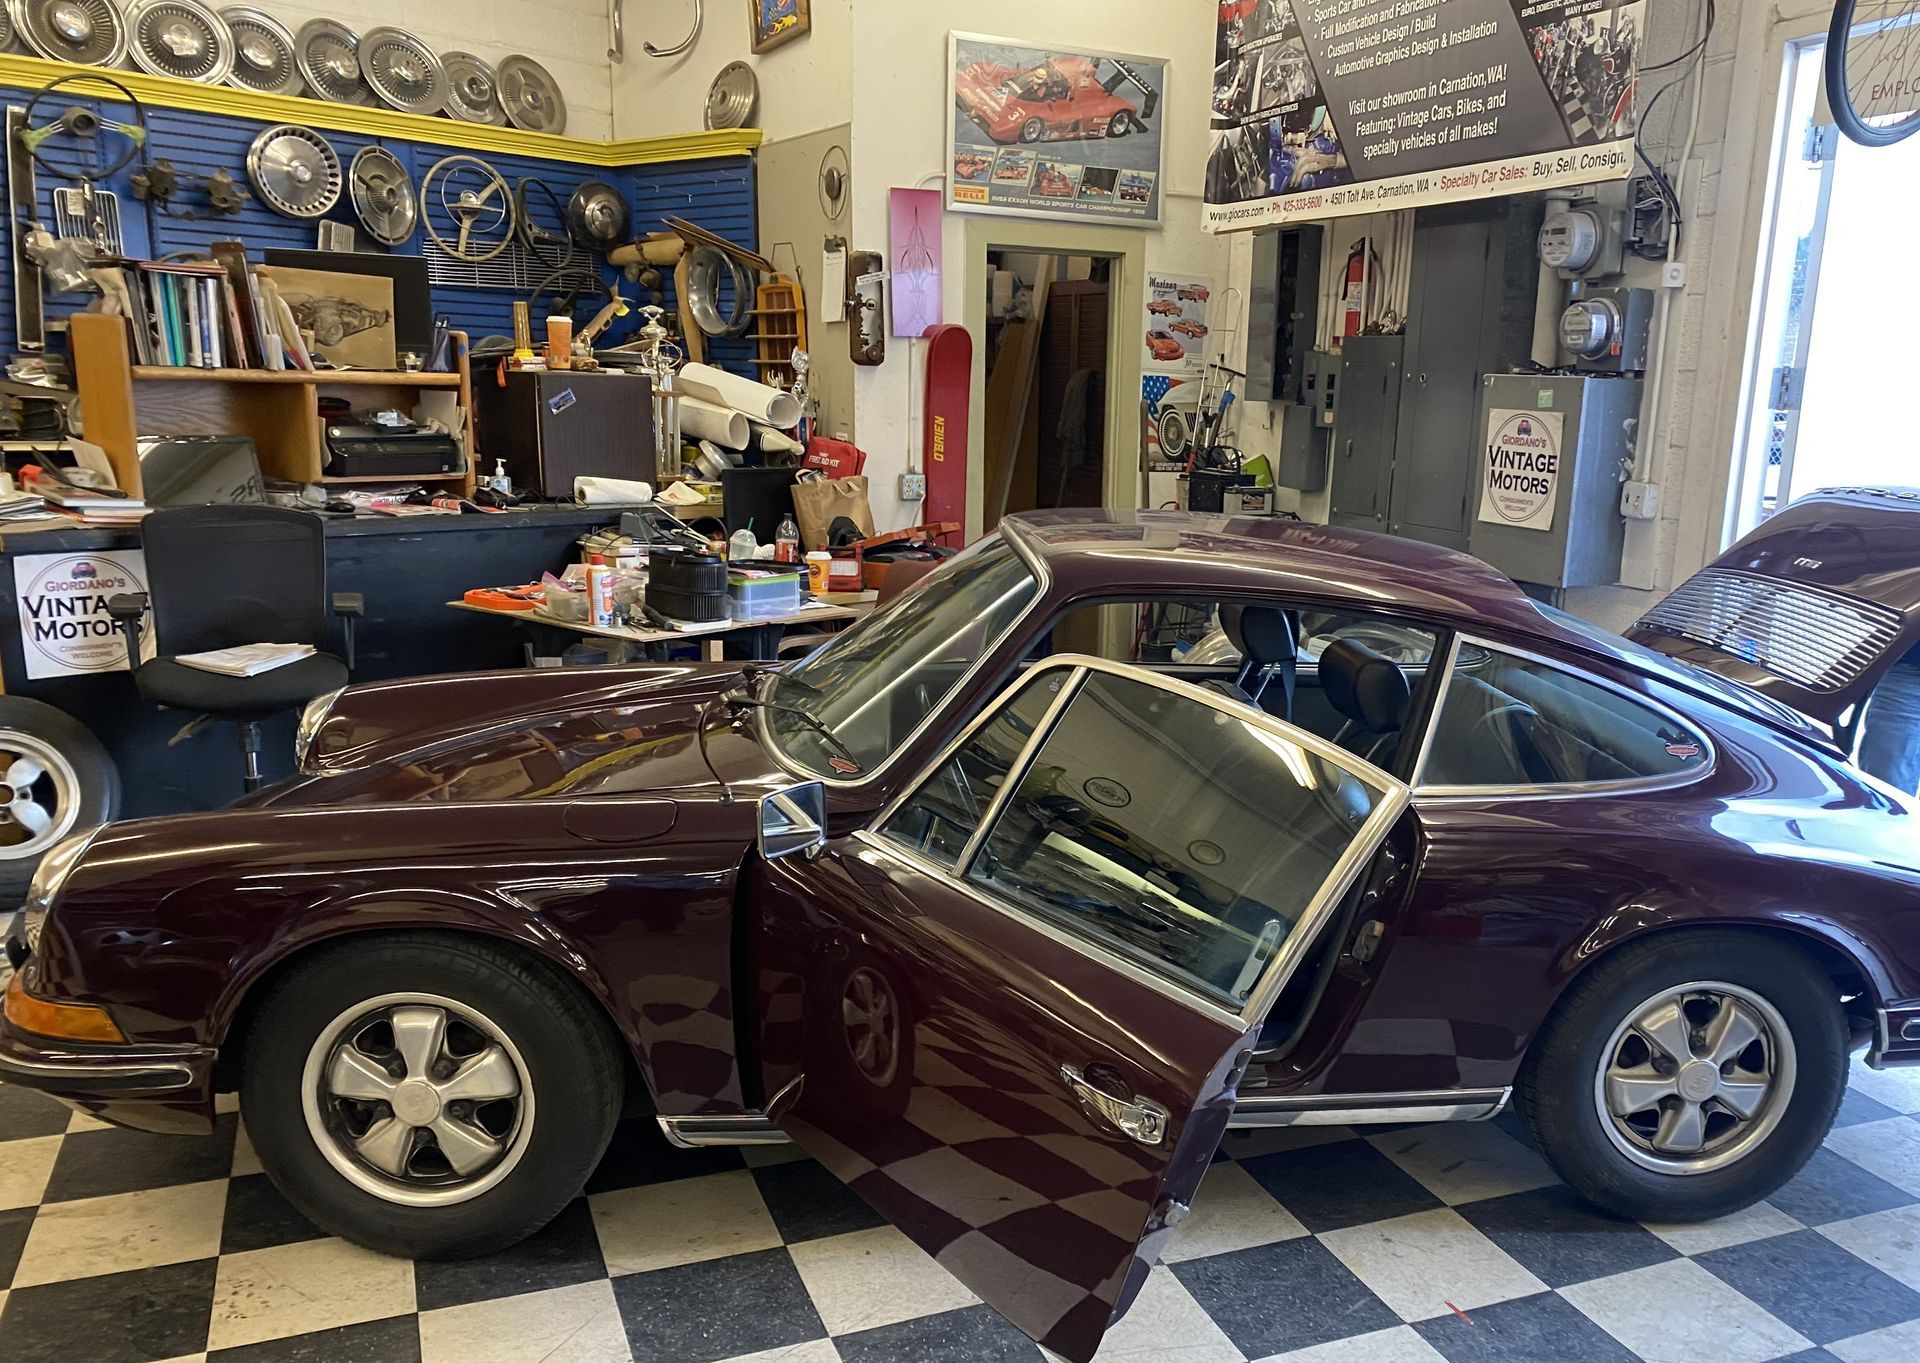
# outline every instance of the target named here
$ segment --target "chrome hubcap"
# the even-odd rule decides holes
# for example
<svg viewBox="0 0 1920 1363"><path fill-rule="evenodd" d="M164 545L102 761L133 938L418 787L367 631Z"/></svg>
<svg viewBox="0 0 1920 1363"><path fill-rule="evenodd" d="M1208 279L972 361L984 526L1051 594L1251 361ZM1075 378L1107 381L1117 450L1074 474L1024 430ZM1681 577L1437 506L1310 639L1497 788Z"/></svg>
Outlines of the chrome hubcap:
<svg viewBox="0 0 1920 1363"><path fill-rule="evenodd" d="M407 1205L436 1205L468 1200L500 1182L523 1155L533 1126L534 1098L525 1063L505 1033L475 1008L429 994L372 999L342 1014L323 1031L308 1055L303 1093L309 1129L325 1158L354 1184L379 1197Z"/></svg>
<svg viewBox="0 0 1920 1363"><path fill-rule="evenodd" d="M0 856L22 857L41 853L71 833L78 815L78 778L70 763L55 749L27 734L0 732Z"/></svg>
<svg viewBox="0 0 1920 1363"><path fill-rule="evenodd" d="M1593 1093L1603 1125L1615 1146L1642 1167L1688 1176L1723 1168L1751 1152L1777 1127L1791 1096L1796 1073L1792 1038L1781 1015L1767 1000L1737 985L1700 981L1661 992L1634 1008L1609 1040Z"/></svg>
<svg viewBox="0 0 1920 1363"><path fill-rule="evenodd" d="M861 968L849 978L843 999L842 1010L847 1046L857 1068L871 1081L882 1086L892 1083L898 1061L898 1034L897 1011L890 986L872 971Z"/></svg>

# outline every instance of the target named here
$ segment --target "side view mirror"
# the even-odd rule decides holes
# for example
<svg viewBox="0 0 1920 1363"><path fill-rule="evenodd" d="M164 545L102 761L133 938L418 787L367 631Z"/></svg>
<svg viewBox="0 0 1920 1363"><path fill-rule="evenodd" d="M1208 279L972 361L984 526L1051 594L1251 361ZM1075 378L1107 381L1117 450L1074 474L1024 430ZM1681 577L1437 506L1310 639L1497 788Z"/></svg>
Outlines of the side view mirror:
<svg viewBox="0 0 1920 1363"><path fill-rule="evenodd" d="M765 797L761 800L758 841L761 857L770 861L797 854L814 855L827 844L825 787L819 782L810 782Z"/></svg>

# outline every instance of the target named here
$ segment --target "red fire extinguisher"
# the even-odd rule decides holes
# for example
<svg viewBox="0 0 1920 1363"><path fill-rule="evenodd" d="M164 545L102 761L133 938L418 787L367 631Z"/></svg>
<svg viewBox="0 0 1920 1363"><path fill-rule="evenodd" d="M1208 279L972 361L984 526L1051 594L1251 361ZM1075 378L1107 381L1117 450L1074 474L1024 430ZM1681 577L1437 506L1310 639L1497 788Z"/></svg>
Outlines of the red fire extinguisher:
<svg viewBox="0 0 1920 1363"><path fill-rule="evenodd" d="M1343 291L1343 318L1341 334L1343 338L1361 334L1368 323L1376 290L1378 257L1371 247L1370 238L1362 237L1351 247L1347 261Z"/></svg>

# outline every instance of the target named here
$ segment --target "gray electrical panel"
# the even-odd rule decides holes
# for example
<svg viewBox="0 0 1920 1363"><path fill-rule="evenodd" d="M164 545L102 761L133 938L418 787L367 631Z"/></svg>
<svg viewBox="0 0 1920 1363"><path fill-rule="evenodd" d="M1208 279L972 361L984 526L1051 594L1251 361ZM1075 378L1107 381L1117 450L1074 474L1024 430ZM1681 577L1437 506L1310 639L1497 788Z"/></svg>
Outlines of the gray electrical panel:
<svg viewBox="0 0 1920 1363"><path fill-rule="evenodd" d="M1245 398L1251 402L1301 403L1304 399L1305 356L1312 348L1318 331L1323 228L1312 225L1255 232L1252 242L1253 261L1249 302Z"/></svg>
<svg viewBox="0 0 1920 1363"><path fill-rule="evenodd" d="M1402 389L1403 337L1364 334L1347 338L1342 346L1337 409L1332 448L1330 522L1340 527L1386 531L1392 492Z"/></svg>
<svg viewBox="0 0 1920 1363"><path fill-rule="evenodd" d="M1557 588L1615 585L1618 580L1626 531L1620 508L1622 471L1630 466L1643 389L1640 379L1584 375L1494 374L1484 379L1477 444L1479 466L1471 496L1471 552L1517 581Z"/></svg>

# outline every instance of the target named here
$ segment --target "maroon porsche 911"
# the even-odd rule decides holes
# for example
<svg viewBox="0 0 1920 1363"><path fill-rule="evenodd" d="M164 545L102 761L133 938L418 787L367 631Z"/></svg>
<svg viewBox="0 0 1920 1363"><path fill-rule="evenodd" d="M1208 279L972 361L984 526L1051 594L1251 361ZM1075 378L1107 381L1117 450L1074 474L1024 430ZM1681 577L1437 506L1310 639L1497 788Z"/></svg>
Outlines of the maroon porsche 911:
<svg viewBox="0 0 1920 1363"><path fill-rule="evenodd" d="M252 1143L286 1197L323 1229L393 1253L454 1258L498 1249L540 1227L580 1191L626 1103L645 1103L679 1146L793 1139L1030 1336L1085 1361L1136 1293L1229 1126L1488 1119L1513 1101L1566 1182L1606 1210L1665 1222L1722 1215L1769 1195L1805 1163L1833 1121L1853 1049L1880 1065L1920 1060L1920 853L1914 800L1856 769L1849 755L1881 676L1920 641L1919 503L1853 492L1812 498L1784 513L1649 613L1629 641L1542 606L1476 559L1419 543L1280 521L1141 512L1019 517L811 656L777 671L710 665L468 675L364 685L315 702L300 726L301 775L223 812L109 825L62 844L46 861L11 937L0 1074L111 1121L154 1131L207 1132L217 1091L237 1089Z"/></svg>

